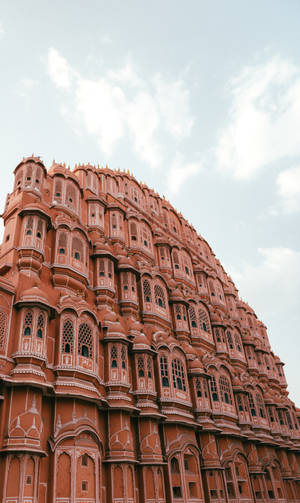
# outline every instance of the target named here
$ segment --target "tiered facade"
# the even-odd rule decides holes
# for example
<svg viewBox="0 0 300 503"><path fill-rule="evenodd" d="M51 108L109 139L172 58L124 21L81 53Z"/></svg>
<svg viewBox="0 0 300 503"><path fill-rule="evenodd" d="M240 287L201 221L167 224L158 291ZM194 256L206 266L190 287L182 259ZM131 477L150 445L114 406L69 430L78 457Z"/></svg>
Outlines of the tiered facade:
<svg viewBox="0 0 300 503"><path fill-rule="evenodd" d="M300 413L289 399L282 361L271 351L266 328L247 304L239 299L237 289L206 242L171 205L128 173L79 165L73 171L55 162L48 172L38 157L25 158L15 169L14 189L8 197L3 215L5 227L0 262L0 500L6 503L172 503L223 503L285 501L300 501Z"/></svg>

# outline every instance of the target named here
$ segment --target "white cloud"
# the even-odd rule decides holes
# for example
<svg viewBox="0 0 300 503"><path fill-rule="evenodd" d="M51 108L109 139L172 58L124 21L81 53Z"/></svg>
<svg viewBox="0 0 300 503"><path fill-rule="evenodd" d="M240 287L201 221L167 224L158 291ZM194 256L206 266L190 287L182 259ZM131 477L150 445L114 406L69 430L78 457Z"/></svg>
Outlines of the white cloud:
<svg viewBox="0 0 300 503"><path fill-rule="evenodd" d="M118 142L126 136L132 152L141 160L152 168L156 169L166 164L166 157L171 157L168 166L172 164L174 157L173 152L178 150L177 144L191 135L194 120L190 112L190 98L189 91L182 79L170 81L161 75L149 78L142 78L133 63L129 61L122 67L116 70L109 69L97 79L89 79L80 75L55 48L50 48L48 52L48 73L55 86L63 88L71 92L72 101L70 105L64 103L62 110L63 117L71 124L73 114L73 127L77 132L81 128L83 132L94 136L105 155L111 155L117 147ZM187 162L176 168L182 182L195 172L195 166ZM173 181L173 193L177 190ZM168 152L166 144L171 145Z"/></svg>
<svg viewBox="0 0 300 503"><path fill-rule="evenodd" d="M276 182L279 196L281 197L283 210L287 213L291 213L295 212L300 211L300 166L298 166L282 171L278 176Z"/></svg>
<svg viewBox="0 0 300 503"><path fill-rule="evenodd" d="M233 80L230 87L232 102L229 118L229 124L220 132L216 151L218 168L233 175L237 178L248 178L272 162L300 155L300 145L298 132L300 125L300 68L277 56L259 65L246 67L237 79Z"/></svg>
<svg viewBox="0 0 300 503"><path fill-rule="evenodd" d="M178 193L182 185L190 178L198 174L202 168L202 162L195 162L185 163L181 156L177 156L174 160L168 173L167 179L168 183L168 193L170 196L174 195Z"/></svg>
<svg viewBox="0 0 300 503"><path fill-rule="evenodd" d="M4 28L2 23L0 21L0 37L4 36L5 32Z"/></svg>
<svg viewBox="0 0 300 503"><path fill-rule="evenodd" d="M50 77L54 83L57 87L66 88L70 88L72 79L73 72L66 59L54 48L50 48L48 52L48 72Z"/></svg>
<svg viewBox="0 0 300 503"><path fill-rule="evenodd" d="M271 317L274 313L279 312L284 316L288 311L294 308L300 311L300 252L294 250L289 248L280 247L278 248L259 248L258 252L261 258L261 262L257 265L252 265L248 263L244 262L240 268L230 267L227 268L240 291L240 296L246 300L258 310L257 314L264 313Z"/></svg>

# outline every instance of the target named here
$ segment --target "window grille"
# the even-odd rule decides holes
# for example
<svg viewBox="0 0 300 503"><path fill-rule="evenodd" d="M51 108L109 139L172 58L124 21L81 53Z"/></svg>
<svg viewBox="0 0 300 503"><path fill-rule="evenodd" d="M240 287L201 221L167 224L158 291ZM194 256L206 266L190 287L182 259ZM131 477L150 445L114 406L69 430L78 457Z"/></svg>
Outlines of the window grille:
<svg viewBox="0 0 300 503"><path fill-rule="evenodd" d="M264 408L264 406L262 398L259 393L258 395L257 393L256 397L256 401L259 413L259 416L263 418L265 417Z"/></svg>
<svg viewBox="0 0 300 503"><path fill-rule="evenodd" d="M162 381L162 386L165 387L169 387L168 366L168 364L167 357L164 355L160 357L160 370Z"/></svg>
<svg viewBox="0 0 300 503"><path fill-rule="evenodd" d="M25 231L25 235L32 235L33 229L33 217L31 216L30 215L27 219Z"/></svg>
<svg viewBox="0 0 300 503"><path fill-rule="evenodd" d="M230 404L232 404L232 400L230 386L228 379L224 376L221 376L219 379L219 383L221 396L221 400L225 403Z"/></svg>
<svg viewBox="0 0 300 503"><path fill-rule="evenodd" d="M77 237L73 237L72 244L72 256L77 260L83 262L83 244L81 240Z"/></svg>
<svg viewBox="0 0 300 503"><path fill-rule="evenodd" d="M73 322L68 319L64 322L63 326L62 343L62 352L65 353L73 353L73 347L74 331Z"/></svg>
<svg viewBox="0 0 300 503"><path fill-rule="evenodd" d="M40 313L38 317L37 326L37 337L39 338L43 338L44 322L44 314L42 313Z"/></svg>
<svg viewBox="0 0 300 503"><path fill-rule="evenodd" d="M184 368L182 362L178 359L173 359L172 362L172 370L173 382L173 386L179 390L181 390L186 391L185 379Z"/></svg>
<svg viewBox="0 0 300 503"><path fill-rule="evenodd" d="M151 290L150 283L146 278L143 282L143 286L144 298L145 302L151 302Z"/></svg>
<svg viewBox="0 0 300 503"><path fill-rule="evenodd" d="M180 269L180 266L178 252L176 251L174 251L173 254L174 268L176 269Z"/></svg>
<svg viewBox="0 0 300 503"><path fill-rule="evenodd" d="M5 347L6 338L7 330L7 319L8 319L7 315L4 311L0 310L0 351L3 351Z"/></svg>
<svg viewBox="0 0 300 503"><path fill-rule="evenodd" d="M243 406L242 399L241 395L237 395L237 403L238 409L239 411L243 411L244 410Z"/></svg>
<svg viewBox="0 0 300 503"><path fill-rule="evenodd" d="M214 376L211 376L210 379L210 387L212 395L212 400L215 402L219 401L217 385L216 380Z"/></svg>
<svg viewBox="0 0 300 503"><path fill-rule="evenodd" d="M144 359L143 357L139 357L138 360L137 364L138 368L138 376L140 377L144 377L145 373L144 368Z"/></svg>
<svg viewBox="0 0 300 503"><path fill-rule="evenodd" d="M133 241L137 241L137 226L135 222L131 222L130 226L130 230L131 240Z"/></svg>
<svg viewBox="0 0 300 503"><path fill-rule="evenodd" d="M40 218L38 221L37 228L37 232L36 234L37 238L41 239L43 234L43 222Z"/></svg>
<svg viewBox="0 0 300 503"><path fill-rule="evenodd" d="M112 345L110 354L111 358L111 368L117 368L118 366L118 351L116 346L113 346Z"/></svg>
<svg viewBox="0 0 300 503"><path fill-rule="evenodd" d="M108 277L111 278L112 278L113 272L113 268L112 261L109 259L107 259L108 271Z"/></svg>
<svg viewBox="0 0 300 503"><path fill-rule="evenodd" d="M67 248L67 234L64 232L60 232L59 236L58 241L59 254L66 254Z"/></svg>
<svg viewBox="0 0 300 503"><path fill-rule="evenodd" d="M92 358L93 356L93 350L92 331L90 327L87 323L82 323L79 328L78 339L78 354L88 358Z"/></svg>
<svg viewBox="0 0 300 503"><path fill-rule="evenodd" d="M256 410L254 399L252 393L248 392L248 396L250 409L250 412L252 416L256 416L257 415Z"/></svg>
<svg viewBox="0 0 300 503"><path fill-rule="evenodd" d="M26 172L25 183L25 187L30 186L32 182L32 167L30 166L28 166Z"/></svg>
<svg viewBox="0 0 300 503"><path fill-rule="evenodd" d="M197 378L196 381L196 393L197 397L201 398L202 396L202 389L201 382L200 378Z"/></svg>
<svg viewBox="0 0 300 503"><path fill-rule="evenodd" d="M55 181L54 196L54 200L60 203L62 202L62 180L60 179L56 179Z"/></svg>
<svg viewBox="0 0 300 503"><path fill-rule="evenodd" d="M196 315L194 307L190 306L188 310L191 324L192 327L195 328L197 327Z"/></svg>
<svg viewBox="0 0 300 503"><path fill-rule="evenodd" d="M235 333L235 339L236 347L239 352L242 352L242 347L241 340L239 334Z"/></svg>
<svg viewBox="0 0 300 503"><path fill-rule="evenodd" d="M105 266L104 259L100 259L99 262L99 275L100 277L104 277L105 275Z"/></svg>
<svg viewBox="0 0 300 503"><path fill-rule="evenodd" d="M154 287L155 301L156 304L164 309L166 309L165 296L163 289L160 285L156 284Z"/></svg>
<svg viewBox="0 0 300 503"><path fill-rule="evenodd" d="M24 336L30 336L32 331L32 329L33 315L31 311L27 311L25 316L24 323Z"/></svg>
<svg viewBox="0 0 300 503"><path fill-rule="evenodd" d="M198 313L199 317L199 323L201 328L206 332L211 333L211 330L209 318L207 314L203 309L199 309Z"/></svg>
<svg viewBox="0 0 300 503"><path fill-rule="evenodd" d="M148 378L152 378L152 360L150 356L148 356L147 361L147 366Z"/></svg>
<svg viewBox="0 0 300 503"><path fill-rule="evenodd" d="M69 183L67 187L66 196L66 204L68 207L75 208L76 206L76 194L75 187L72 185L74 184Z"/></svg>
<svg viewBox="0 0 300 503"><path fill-rule="evenodd" d="M231 332L228 331L227 334L227 338L230 349L234 349L232 335L231 336Z"/></svg>
<svg viewBox="0 0 300 503"><path fill-rule="evenodd" d="M181 320L182 318L182 312L181 312L182 310L180 305L178 304L176 304L175 308L176 318L177 320Z"/></svg>
<svg viewBox="0 0 300 503"><path fill-rule="evenodd" d="M124 346L122 346L121 351L121 363L122 369L126 369L126 351Z"/></svg>

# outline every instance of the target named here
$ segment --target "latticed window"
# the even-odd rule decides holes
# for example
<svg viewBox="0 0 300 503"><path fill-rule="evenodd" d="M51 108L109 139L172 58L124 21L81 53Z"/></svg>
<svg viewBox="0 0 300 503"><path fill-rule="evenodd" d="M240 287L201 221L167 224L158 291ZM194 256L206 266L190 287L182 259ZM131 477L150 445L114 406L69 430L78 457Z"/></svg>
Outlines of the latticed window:
<svg viewBox="0 0 300 503"><path fill-rule="evenodd" d="M259 416L263 418L265 417L264 408L263 400L260 394L257 394L256 397L256 401L259 413Z"/></svg>
<svg viewBox="0 0 300 503"><path fill-rule="evenodd" d="M197 327L196 315L194 307L190 306L188 312L189 312L189 316L191 324L192 327L195 328Z"/></svg>
<svg viewBox="0 0 300 503"><path fill-rule="evenodd" d="M180 269L179 256L177 251L174 251L173 254L174 268L176 269Z"/></svg>
<svg viewBox="0 0 300 503"><path fill-rule="evenodd" d="M238 409L239 411L243 411L244 410L243 406L242 399L241 395L237 395L237 403Z"/></svg>
<svg viewBox="0 0 300 503"><path fill-rule="evenodd" d="M235 333L235 339L236 347L239 352L242 352L242 347L241 340L239 334Z"/></svg>
<svg viewBox="0 0 300 503"><path fill-rule="evenodd" d="M58 202L62 202L62 180L60 179L56 179L55 181L54 196L54 200L56 200Z"/></svg>
<svg viewBox="0 0 300 503"><path fill-rule="evenodd" d="M41 239L43 234L43 221L40 219L39 218L37 226L37 230L36 234L37 238Z"/></svg>
<svg viewBox="0 0 300 503"><path fill-rule="evenodd" d="M182 318L181 306L178 304L176 304L175 309L176 314L176 318L177 320L181 320Z"/></svg>
<svg viewBox="0 0 300 503"><path fill-rule="evenodd" d="M76 194L75 187L71 184L69 183L67 188L66 195L66 202L67 206L71 207L75 207L76 205Z"/></svg>
<svg viewBox="0 0 300 503"><path fill-rule="evenodd" d="M172 368L173 384L174 388L176 388L180 390L186 391L184 368L184 367L182 363L179 359L173 359L172 362Z"/></svg>
<svg viewBox="0 0 300 503"><path fill-rule="evenodd" d="M230 349L233 349L234 348L233 343L233 341L232 336L230 331L227 331L227 338L228 344Z"/></svg>
<svg viewBox="0 0 300 503"><path fill-rule="evenodd" d="M135 222L131 222L130 227L130 236L132 241L137 241L137 226Z"/></svg>
<svg viewBox="0 0 300 503"><path fill-rule="evenodd" d="M196 381L196 393L197 397L201 398L202 396L202 387L200 378L197 378Z"/></svg>
<svg viewBox="0 0 300 503"><path fill-rule="evenodd" d="M65 353L73 353L74 330L73 322L68 319L64 322L63 326L62 343L62 352Z"/></svg>
<svg viewBox="0 0 300 503"><path fill-rule="evenodd" d="M92 358L93 356L93 348L92 331L90 327L87 323L82 323L79 328L78 337L78 354L88 358Z"/></svg>
<svg viewBox="0 0 300 503"><path fill-rule="evenodd" d="M121 351L121 363L122 369L126 369L126 351L124 346L122 346Z"/></svg>
<svg viewBox="0 0 300 503"><path fill-rule="evenodd" d="M138 376L140 377L144 377L145 373L144 366L144 358L140 356L141 357L138 357L137 365L138 367Z"/></svg>
<svg viewBox="0 0 300 503"><path fill-rule="evenodd" d="M151 288L150 283L146 278L143 282L143 288L144 298L145 302L151 302Z"/></svg>
<svg viewBox="0 0 300 503"><path fill-rule="evenodd" d="M83 262L83 244L81 240L77 237L73 237L72 244L72 256L77 260Z"/></svg>
<svg viewBox="0 0 300 503"><path fill-rule="evenodd" d="M210 379L210 387L212 396L212 400L216 402L219 401L217 385L216 380L214 376L211 376Z"/></svg>
<svg viewBox="0 0 300 503"><path fill-rule="evenodd" d="M30 186L32 182L32 167L30 166L28 166L26 172L25 183L25 187L28 186Z"/></svg>
<svg viewBox="0 0 300 503"><path fill-rule="evenodd" d="M0 310L0 351L3 351L5 347L6 338L7 330L7 315L4 311Z"/></svg>
<svg viewBox="0 0 300 503"><path fill-rule="evenodd" d="M59 254L66 254L67 248L67 235L65 232L61 232L59 235L58 244L58 250Z"/></svg>
<svg viewBox="0 0 300 503"><path fill-rule="evenodd" d="M24 336L31 336L32 330L33 316L32 311L27 311L25 315L24 322L24 328L23 332Z"/></svg>
<svg viewBox="0 0 300 503"><path fill-rule="evenodd" d="M287 421L289 428L289 429L293 429L293 425L289 411L287 411L285 412Z"/></svg>
<svg viewBox="0 0 300 503"><path fill-rule="evenodd" d="M32 235L33 231L33 217L31 216L30 215L27 219L25 230L25 235Z"/></svg>
<svg viewBox="0 0 300 503"><path fill-rule="evenodd" d="M99 275L100 277L104 277L105 275L105 264L104 259L100 259L99 262Z"/></svg>
<svg viewBox="0 0 300 503"><path fill-rule="evenodd" d="M118 351L116 346L113 346L112 345L110 354L111 358L111 368L117 368L118 366Z"/></svg>
<svg viewBox="0 0 300 503"><path fill-rule="evenodd" d="M156 304L164 309L166 308L165 295L163 289L160 285L156 284L154 287L155 301Z"/></svg>
<svg viewBox="0 0 300 503"><path fill-rule="evenodd" d="M162 381L162 386L165 387L169 387L169 379L168 374L169 376L168 369L168 364L167 357L164 355L160 357L160 370Z"/></svg>
<svg viewBox="0 0 300 503"><path fill-rule="evenodd" d="M252 393L248 392L248 396L250 409L250 412L252 416L256 416L257 415L256 410L254 399Z"/></svg>
<svg viewBox="0 0 300 503"><path fill-rule="evenodd" d="M148 378L152 378L152 360L150 356L148 356L147 361L147 368Z"/></svg>
<svg viewBox="0 0 300 503"><path fill-rule="evenodd" d="M44 314L43 313L39 313L38 319L37 322L37 331L36 336L39 338L43 338L43 334L45 322Z"/></svg>
<svg viewBox="0 0 300 503"><path fill-rule="evenodd" d="M112 261L108 259L107 263L108 275L109 278L112 278L113 272L113 266Z"/></svg>
<svg viewBox="0 0 300 503"><path fill-rule="evenodd" d="M199 323L201 328L206 332L212 333L211 332L210 323L209 318L207 314L204 310L205 309L199 309L198 313L199 315Z"/></svg>
<svg viewBox="0 0 300 503"><path fill-rule="evenodd" d="M217 328L216 333L216 341L219 343L221 343L221 338L219 330Z"/></svg>
<svg viewBox="0 0 300 503"><path fill-rule="evenodd" d="M225 403L230 404L232 404L232 400L230 386L229 381L225 376L221 376L219 379L219 383L221 396L221 400Z"/></svg>

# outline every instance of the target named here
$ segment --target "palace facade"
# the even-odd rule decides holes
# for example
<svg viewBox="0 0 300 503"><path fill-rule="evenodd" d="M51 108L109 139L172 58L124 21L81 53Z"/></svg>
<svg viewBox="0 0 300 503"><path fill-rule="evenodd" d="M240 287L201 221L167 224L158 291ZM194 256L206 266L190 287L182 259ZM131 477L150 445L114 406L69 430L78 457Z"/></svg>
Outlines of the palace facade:
<svg viewBox="0 0 300 503"><path fill-rule="evenodd" d="M0 498L3 503L260 503L300 501L300 412L289 398L282 360L271 350L266 328L249 305L239 298L237 289L208 244L172 206L147 186L138 183L129 173L79 164L73 171L55 162L48 171L38 157L25 158L16 168L13 192L8 195L3 215L5 228L0 259Z"/></svg>

